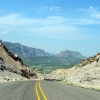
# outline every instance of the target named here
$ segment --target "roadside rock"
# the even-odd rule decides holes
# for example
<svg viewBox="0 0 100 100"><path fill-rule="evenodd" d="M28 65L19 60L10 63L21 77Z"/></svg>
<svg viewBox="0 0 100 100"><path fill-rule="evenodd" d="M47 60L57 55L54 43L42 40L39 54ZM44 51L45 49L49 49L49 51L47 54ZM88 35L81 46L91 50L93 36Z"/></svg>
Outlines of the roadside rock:
<svg viewBox="0 0 100 100"><path fill-rule="evenodd" d="M62 81L62 82L76 85L89 88L100 88L100 54L99 52L96 56L89 58L85 60L84 60L77 65L69 69L59 69L54 71L50 74L45 77L48 79L54 79L52 78L61 79Z"/></svg>
<svg viewBox="0 0 100 100"><path fill-rule="evenodd" d="M1 39L0 41L0 79L3 80L10 81L14 79L19 80L17 79L22 79L20 80L25 79L33 79L37 78L37 76L36 72L32 69L28 68L23 62L20 57L16 54L13 54L3 45Z"/></svg>

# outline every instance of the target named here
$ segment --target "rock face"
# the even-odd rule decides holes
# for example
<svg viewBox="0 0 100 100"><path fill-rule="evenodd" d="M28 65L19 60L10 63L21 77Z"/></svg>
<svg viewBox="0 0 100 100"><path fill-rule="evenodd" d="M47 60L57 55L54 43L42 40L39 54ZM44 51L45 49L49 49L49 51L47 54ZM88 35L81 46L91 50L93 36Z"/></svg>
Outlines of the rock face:
<svg viewBox="0 0 100 100"><path fill-rule="evenodd" d="M21 58L31 57L42 56L50 56L50 54L45 52L44 50L34 48L25 46L18 43L17 43L3 42L3 43L12 53L20 55Z"/></svg>
<svg viewBox="0 0 100 100"><path fill-rule="evenodd" d="M5 68L5 62L3 58L1 56L0 58L0 68L3 72Z"/></svg>
<svg viewBox="0 0 100 100"><path fill-rule="evenodd" d="M6 71L7 75L8 78L8 74L14 73L12 74L14 75L15 73L17 77L17 75L21 77L30 79L37 78L37 75L35 71L27 67L23 62L20 57L16 54L11 53L6 47L7 46L3 45L1 39L0 42L0 72L3 74L5 74ZM9 77L11 77L10 74Z"/></svg>
<svg viewBox="0 0 100 100"><path fill-rule="evenodd" d="M56 70L49 75L44 78L49 78L53 79L52 78L60 79L63 81L61 82L73 84L85 87L92 88L100 88L100 54L99 52L96 56L89 58L85 60L84 60L77 65L69 69L60 69Z"/></svg>

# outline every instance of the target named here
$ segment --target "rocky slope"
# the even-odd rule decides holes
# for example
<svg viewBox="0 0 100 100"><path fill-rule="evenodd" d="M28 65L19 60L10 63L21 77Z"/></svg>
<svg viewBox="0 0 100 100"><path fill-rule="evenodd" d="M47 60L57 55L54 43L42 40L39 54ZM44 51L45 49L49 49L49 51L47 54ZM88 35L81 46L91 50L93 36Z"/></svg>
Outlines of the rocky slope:
<svg viewBox="0 0 100 100"><path fill-rule="evenodd" d="M0 42L0 79L3 80L8 80L9 81L10 80L17 79L17 78L21 80L26 79L32 79L37 78L37 75L35 71L27 67L23 62L20 57L16 54L11 53L6 47L7 46L3 45L1 39Z"/></svg>
<svg viewBox="0 0 100 100"><path fill-rule="evenodd" d="M53 79L58 80L62 80L62 82L67 83L68 83L84 87L91 88L95 88L99 89L98 88L100 89L100 54L99 52L96 56L86 59L81 62L77 65L69 69L59 69L54 71L50 74L45 77L45 79L51 79L51 80Z"/></svg>

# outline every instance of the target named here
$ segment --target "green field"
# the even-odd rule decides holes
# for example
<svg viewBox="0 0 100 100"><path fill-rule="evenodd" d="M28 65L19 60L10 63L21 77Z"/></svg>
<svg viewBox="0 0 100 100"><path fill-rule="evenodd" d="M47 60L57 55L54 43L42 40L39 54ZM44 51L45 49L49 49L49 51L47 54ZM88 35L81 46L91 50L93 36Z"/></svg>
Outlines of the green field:
<svg viewBox="0 0 100 100"><path fill-rule="evenodd" d="M24 61L27 65L33 69L38 69L39 72L44 73L51 73L53 70L63 68L67 68L65 69L72 67L73 66L79 62L79 60L71 59L70 60L66 58L61 58L52 56L50 57L37 57L25 58Z"/></svg>

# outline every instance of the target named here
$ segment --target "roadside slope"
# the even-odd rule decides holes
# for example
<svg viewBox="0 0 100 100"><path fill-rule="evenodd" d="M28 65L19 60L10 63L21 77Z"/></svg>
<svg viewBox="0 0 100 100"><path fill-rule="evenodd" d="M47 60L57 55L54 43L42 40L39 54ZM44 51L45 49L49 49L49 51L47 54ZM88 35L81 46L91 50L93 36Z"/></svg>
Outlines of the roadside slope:
<svg viewBox="0 0 100 100"><path fill-rule="evenodd" d="M45 77L45 79L53 79L62 80L63 83L67 83L76 85L89 88L95 88L100 89L100 53L99 53L93 57L86 59L81 62L77 65L69 69L59 69L54 71L50 74Z"/></svg>
<svg viewBox="0 0 100 100"><path fill-rule="evenodd" d="M15 74L16 77L14 78L18 78L19 75L21 79L25 78L28 79L32 79L37 78L37 75L35 71L27 67L23 62L20 57L16 54L11 53L6 47L6 46L2 44L2 41L0 41L0 72L1 76L0 77L1 77L6 80L12 80L12 79Z"/></svg>

